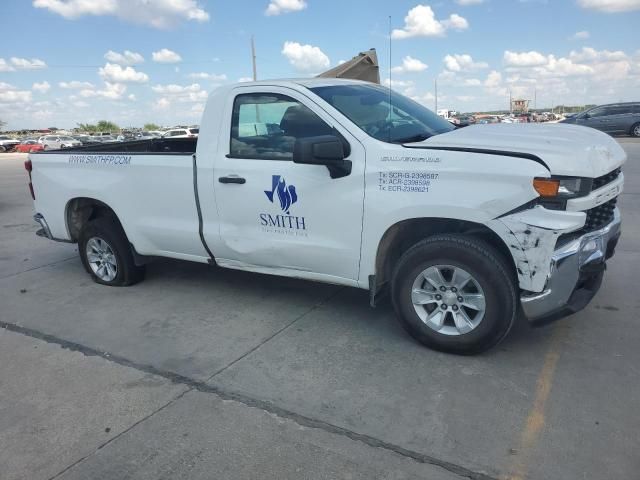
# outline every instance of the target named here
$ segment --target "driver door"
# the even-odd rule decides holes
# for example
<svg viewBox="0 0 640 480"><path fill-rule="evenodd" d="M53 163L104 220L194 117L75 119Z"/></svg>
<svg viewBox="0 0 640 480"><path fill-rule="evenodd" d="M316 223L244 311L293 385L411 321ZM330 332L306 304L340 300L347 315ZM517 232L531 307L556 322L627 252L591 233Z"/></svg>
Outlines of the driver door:
<svg viewBox="0 0 640 480"><path fill-rule="evenodd" d="M220 145L214 165L214 188L219 218L219 237L216 247L216 260L223 266L294 275L308 271L307 277L333 277L338 283L354 282L358 279L363 209L365 152L360 142L315 103L296 90L282 87L256 87L239 87L232 91L226 106ZM328 134L341 135L350 145L351 174L345 177L332 179L326 166L292 163L292 153L296 139Z"/></svg>

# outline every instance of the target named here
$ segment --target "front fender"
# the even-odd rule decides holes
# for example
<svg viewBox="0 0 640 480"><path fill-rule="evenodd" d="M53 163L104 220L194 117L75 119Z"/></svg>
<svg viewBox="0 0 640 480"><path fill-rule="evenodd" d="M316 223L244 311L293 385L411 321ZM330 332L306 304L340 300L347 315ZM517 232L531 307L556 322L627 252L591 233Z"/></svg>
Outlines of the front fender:
<svg viewBox="0 0 640 480"><path fill-rule="evenodd" d="M535 292L540 292L544 289L551 272L551 262L558 238L562 234L574 231L584 226L586 218L585 212L573 212L549 210L540 205L530 209L494 219L486 223L507 245L512 256L516 267L520 287L524 290Z"/></svg>

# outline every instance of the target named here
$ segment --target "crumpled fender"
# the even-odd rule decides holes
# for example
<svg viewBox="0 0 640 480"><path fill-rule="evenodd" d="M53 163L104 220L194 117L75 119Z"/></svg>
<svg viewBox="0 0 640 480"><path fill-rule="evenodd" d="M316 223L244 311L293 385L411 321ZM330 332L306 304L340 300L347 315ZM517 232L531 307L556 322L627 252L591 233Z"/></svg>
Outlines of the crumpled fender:
<svg viewBox="0 0 640 480"><path fill-rule="evenodd" d="M521 289L533 292L540 292L544 290L551 271L551 262L558 237L562 234L577 230L585 224L586 216L585 212L573 212L549 210L541 206L537 206L531 209L493 219L486 225L502 238L512 254L516 268Z"/></svg>

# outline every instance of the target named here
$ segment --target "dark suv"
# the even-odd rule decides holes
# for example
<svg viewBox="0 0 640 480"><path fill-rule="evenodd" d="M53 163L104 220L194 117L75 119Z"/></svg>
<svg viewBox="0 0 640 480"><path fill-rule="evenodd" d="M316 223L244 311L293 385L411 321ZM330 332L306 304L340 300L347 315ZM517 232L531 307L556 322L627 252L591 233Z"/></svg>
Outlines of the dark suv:
<svg viewBox="0 0 640 480"><path fill-rule="evenodd" d="M621 103L597 106L583 112L577 115L559 122L564 123L576 124L595 128L610 134L628 134L636 137L640 137L640 102L633 103Z"/></svg>

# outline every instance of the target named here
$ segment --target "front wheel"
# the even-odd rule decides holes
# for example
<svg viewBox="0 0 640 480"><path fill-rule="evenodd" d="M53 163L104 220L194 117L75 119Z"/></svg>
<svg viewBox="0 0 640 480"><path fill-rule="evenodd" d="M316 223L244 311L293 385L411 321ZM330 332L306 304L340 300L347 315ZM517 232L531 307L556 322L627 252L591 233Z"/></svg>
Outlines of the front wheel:
<svg viewBox="0 0 640 480"><path fill-rule="evenodd" d="M136 283L143 279L145 270L143 266L136 266L133 257L127 238L119 223L115 219L108 217L101 217L91 221L82 229L78 243L79 252L83 265L95 282L110 286L128 286Z"/></svg>
<svg viewBox="0 0 640 480"><path fill-rule="evenodd" d="M637 123L633 126L632 127L630 133L632 137L640 137L640 123Z"/></svg>
<svg viewBox="0 0 640 480"><path fill-rule="evenodd" d="M517 309L516 289L514 276L503 256L487 243L477 239L460 235L438 235L426 239L413 246L400 259L395 269L392 280L392 295L394 308L404 328L417 340L428 347L445 352L468 355L483 352L498 344L508 333L514 322Z"/></svg>

